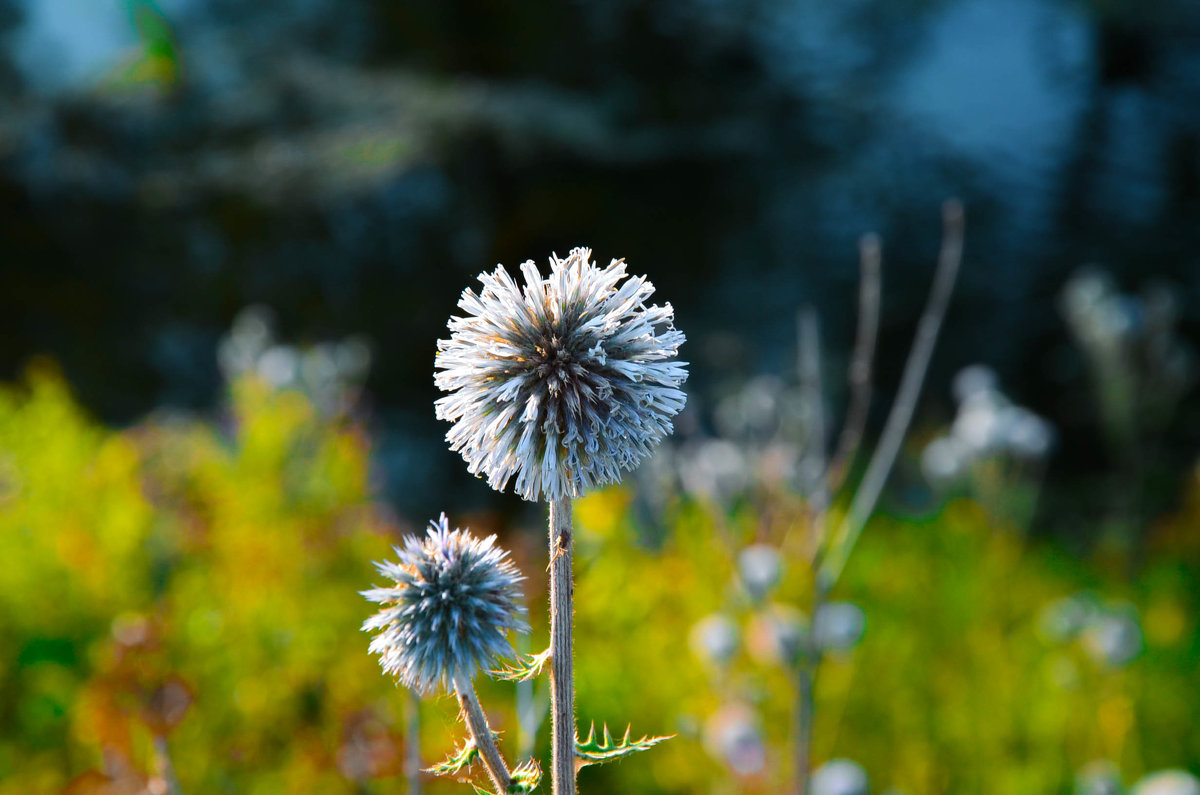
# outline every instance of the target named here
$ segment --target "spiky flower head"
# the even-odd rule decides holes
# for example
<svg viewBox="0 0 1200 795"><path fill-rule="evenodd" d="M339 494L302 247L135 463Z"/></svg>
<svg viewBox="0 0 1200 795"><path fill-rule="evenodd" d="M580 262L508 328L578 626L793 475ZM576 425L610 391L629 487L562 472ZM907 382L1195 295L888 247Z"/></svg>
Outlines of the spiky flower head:
<svg viewBox="0 0 1200 795"><path fill-rule="evenodd" d="M379 572L394 581L394 586L362 591L363 596L384 606L364 622L362 630L377 632L368 650L380 656L380 666L404 685L424 694L440 683L450 689L456 677L472 678L479 667L490 668L500 659L515 656L506 634L508 630L527 632L519 585L524 579L504 551L495 545L495 535L479 541L466 530L451 530L445 513L436 522L431 522L425 539L408 536L403 547L393 548L400 560L375 563Z"/></svg>
<svg viewBox="0 0 1200 795"><path fill-rule="evenodd" d="M471 473L486 477L491 487L502 490L515 475L515 491L528 501L579 496L594 487L619 480L622 470L632 470L672 429L672 419L685 405L686 363L675 360L685 335L674 328L672 306L646 305L654 286L642 276L626 277L626 263L616 259L603 269L592 263L590 249L576 247L565 260L552 255L550 276L544 278L532 261L522 264L523 288L501 267L478 276L484 287L479 294L465 289L458 305L467 315L449 319L450 340L439 340L434 383L448 394L436 402L437 417L455 423L445 438L465 458Z"/></svg>

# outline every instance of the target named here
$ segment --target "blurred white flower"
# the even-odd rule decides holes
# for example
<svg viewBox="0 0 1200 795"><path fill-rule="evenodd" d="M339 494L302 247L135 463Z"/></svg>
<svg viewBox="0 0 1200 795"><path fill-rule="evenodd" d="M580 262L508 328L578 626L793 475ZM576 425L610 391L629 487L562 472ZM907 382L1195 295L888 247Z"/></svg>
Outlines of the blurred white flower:
<svg viewBox="0 0 1200 795"><path fill-rule="evenodd" d="M1088 594L1076 594L1055 600L1043 608L1039 614L1038 623L1039 630L1045 639L1055 642L1063 642L1073 639L1087 626L1098 609L1094 600Z"/></svg>
<svg viewBox="0 0 1200 795"><path fill-rule="evenodd" d="M953 379L951 388L953 396L958 403L962 403L978 393L993 392L998 389L998 378L994 370L986 365L974 364L966 367L959 371Z"/></svg>
<svg viewBox="0 0 1200 795"><path fill-rule="evenodd" d="M218 364L227 381L232 379L256 369L261 354L274 343L274 317L270 309L260 305L252 305L242 310L235 318L229 333L218 344Z"/></svg>
<svg viewBox="0 0 1200 795"><path fill-rule="evenodd" d="M1141 779L1131 790L1131 795L1200 795L1200 780L1195 775L1180 769L1170 769L1153 773Z"/></svg>
<svg viewBox="0 0 1200 795"><path fill-rule="evenodd" d="M998 437L1005 448L1019 458L1036 460L1046 457L1054 443L1054 431L1050 423L1028 409L1018 406L1008 406L1001 409L998 414Z"/></svg>
<svg viewBox="0 0 1200 795"><path fill-rule="evenodd" d="M951 484L963 476L971 464L972 456L970 448L954 435L935 439L924 447L921 457L921 469L928 482L933 486L940 488Z"/></svg>
<svg viewBox="0 0 1200 795"><path fill-rule="evenodd" d="M963 401L952 426L952 434L959 440L975 455L979 456L991 454L1001 442L1000 429L1000 410L1009 403L1000 393L993 391L975 392Z"/></svg>
<svg viewBox="0 0 1200 795"><path fill-rule="evenodd" d="M1093 616L1083 632L1082 639L1084 647L1096 661L1114 667L1120 667L1131 661L1141 653L1143 646L1142 635L1135 609L1131 606L1122 606L1111 609L1107 609Z"/></svg>
<svg viewBox="0 0 1200 795"><path fill-rule="evenodd" d="M296 349L287 345L274 345L264 351L258 359L256 369L259 376L276 388L288 386L296 382L300 364L300 355Z"/></svg>
<svg viewBox="0 0 1200 795"><path fill-rule="evenodd" d="M866 772L855 762L845 759L833 759L820 766L811 776L809 791L812 795L869 795L869 782Z"/></svg>
<svg viewBox="0 0 1200 795"><path fill-rule="evenodd" d="M694 495L714 500L720 503L728 502L746 489L749 484L749 474L748 463L740 448L734 443L719 439L689 440L678 454L679 478L685 490Z"/></svg>

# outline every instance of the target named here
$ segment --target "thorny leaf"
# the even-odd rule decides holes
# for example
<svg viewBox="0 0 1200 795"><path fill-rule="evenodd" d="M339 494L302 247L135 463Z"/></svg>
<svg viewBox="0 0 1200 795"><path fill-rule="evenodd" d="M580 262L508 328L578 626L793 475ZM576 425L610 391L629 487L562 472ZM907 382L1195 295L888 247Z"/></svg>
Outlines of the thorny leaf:
<svg viewBox="0 0 1200 795"><path fill-rule="evenodd" d="M537 787L543 773L536 759L530 758L512 771L511 776L512 782L509 788L508 793L532 793Z"/></svg>
<svg viewBox="0 0 1200 795"><path fill-rule="evenodd" d="M587 740L581 742L576 735L575 748L577 769L592 764L598 764L619 759L637 752L646 750L675 735L653 737L645 736L636 740L631 740L630 735L631 727L627 727L626 733L620 742L615 742L606 725L604 726L602 740L596 741L594 722L590 728Z"/></svg>
<svg viewBox="0 0 1200 795"><path fill-rule="evenodd" d="M521 795L525 793L533 793L540 781L542 773L540 766L536 760L531 758L512 771L511 776L511 782L506 792L510 795ZM499 793L494 793L490 790L471 784L477 795L499 795Z"/></svg>
<svg viewBox="0 0 1200 795"><path fill-rule="evenodd" d="M506 665L500 669L489 671L490 675L498 679L508 681L526 681L538 676L549 659L552 651L548 647L544 652L519 659L512 665Z"/></svg>
<svg viewBox="0 0 1200 795"><path fill-rule="evenodd" d="M457 776L474 763L479 757L479 751L473 739L468 737L465 743L443 762L426 769L427 772L439 775Z"/></svg>

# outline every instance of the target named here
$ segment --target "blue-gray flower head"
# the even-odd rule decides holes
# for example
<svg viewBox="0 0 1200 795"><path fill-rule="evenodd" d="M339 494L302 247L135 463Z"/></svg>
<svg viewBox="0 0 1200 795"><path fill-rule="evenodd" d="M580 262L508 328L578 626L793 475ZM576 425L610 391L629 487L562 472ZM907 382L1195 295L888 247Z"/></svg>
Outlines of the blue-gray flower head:
<svg viewBox="0 0 1200 795"><path fill-rule="evenodd" d="M375 563L380 573L393 580L395 585L361 592L363 596L384 606L363 623L363 630L376 632L368 650L380 656L381 667L404 685L424 694L440 683L449 689L458 675L470 679L480 667L488 668L515 654L506 637L507 630L527 632L520 584L524 579L503 550L495 546L495 535L479 541L466 530L451 530L444 513L437 522L431 522L425 540L408 536L403 547L394 547L399 561Z"/></svg>
<svg viewBox="0 0 1200 795"><path fill-rule="evenodd" d="M437 417L454 423L445 438L466 459L471 473L486 477L490 486L501 491L514 476L516 493L529 500L559 500L620 479L621 471L634 469L672 429L672 419L685 405L686 363L675 359L685 336L673 327L672 306L645 305L655 288L643 276L626 277L626 264L618 259L601 269L591 262L591 250L577 247L565 260L552 255L550 276L544 278L532 261L522 264L523 288L499 265L494 272L481 274L482 292L464 291L458 305L467 314L449 320L450 340L439 340L434 383L447 394L436 402Z"/></svg>

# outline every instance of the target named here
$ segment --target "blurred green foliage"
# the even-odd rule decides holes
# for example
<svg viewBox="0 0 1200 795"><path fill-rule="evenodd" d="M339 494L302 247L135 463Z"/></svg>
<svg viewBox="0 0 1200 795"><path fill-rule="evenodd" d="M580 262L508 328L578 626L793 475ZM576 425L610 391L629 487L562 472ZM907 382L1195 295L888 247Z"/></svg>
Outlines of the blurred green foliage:
<svg viewBox="0 0 1200 795"><path fill-rule="evenodd" d="M0 390L0 610L0 793L113 792L155 774L155 736L164 736L183 792L404 792L405 698L379 670L358 627L371 608L356 592L379 580L372 567L407 528L374 499L369 440L360 422L345 414L320 412L303 392L244 378L231 386L226 411L219 419L155 415L126 430L108 430L83 415L54 369L41 364L19 385ZM1149 769L1199 766L1200 664L1200 491L1194 482L1188 502L1152 527L1141 559L1082 559L996 523L976 500L956 498L924 516L879 518L867 529L833 598L856 602L867 614L866 636L856 649L831 656L817 685L816 758L849 757L864 765L877 791L893 785L908 793L1069 793L1077 770L1094 759L1114 760L1128 783ZM788 556L772 604L798 604L811 585L799 557L807 530L803 505L784 494L722 510L683 498L670 504L653 531L636 518L630 491L616 487L577 502L576 656L579 723L674 738L628 760L581 771L582 792L780 792L790 779L794 689L791 675L761 652L761 613L737 582L736 553L748 543L769 541ZM1043 624L1047 605L1083 591L1098 603L1130 603L1139 615L1142 643L1131 662L1106 665L1080 641L1048 637ZM760 771L738 777L715 754L712 723L735 708L759 721L766 762ZM716 611L734 618L746 639L728 665L716 667L697 658L687 640L695 622ZM535 649L545 640L543 527L531 520L528 533L505 537L529 580ZM426 765L443 757L463 735L452 698L425 701L421 745ZM517 731L513 685L480 681L481 696L511 758ZM426 779L429 793L469 791L459 783ZM546 762L548 731L543 725L536 751Z"/></svg>

